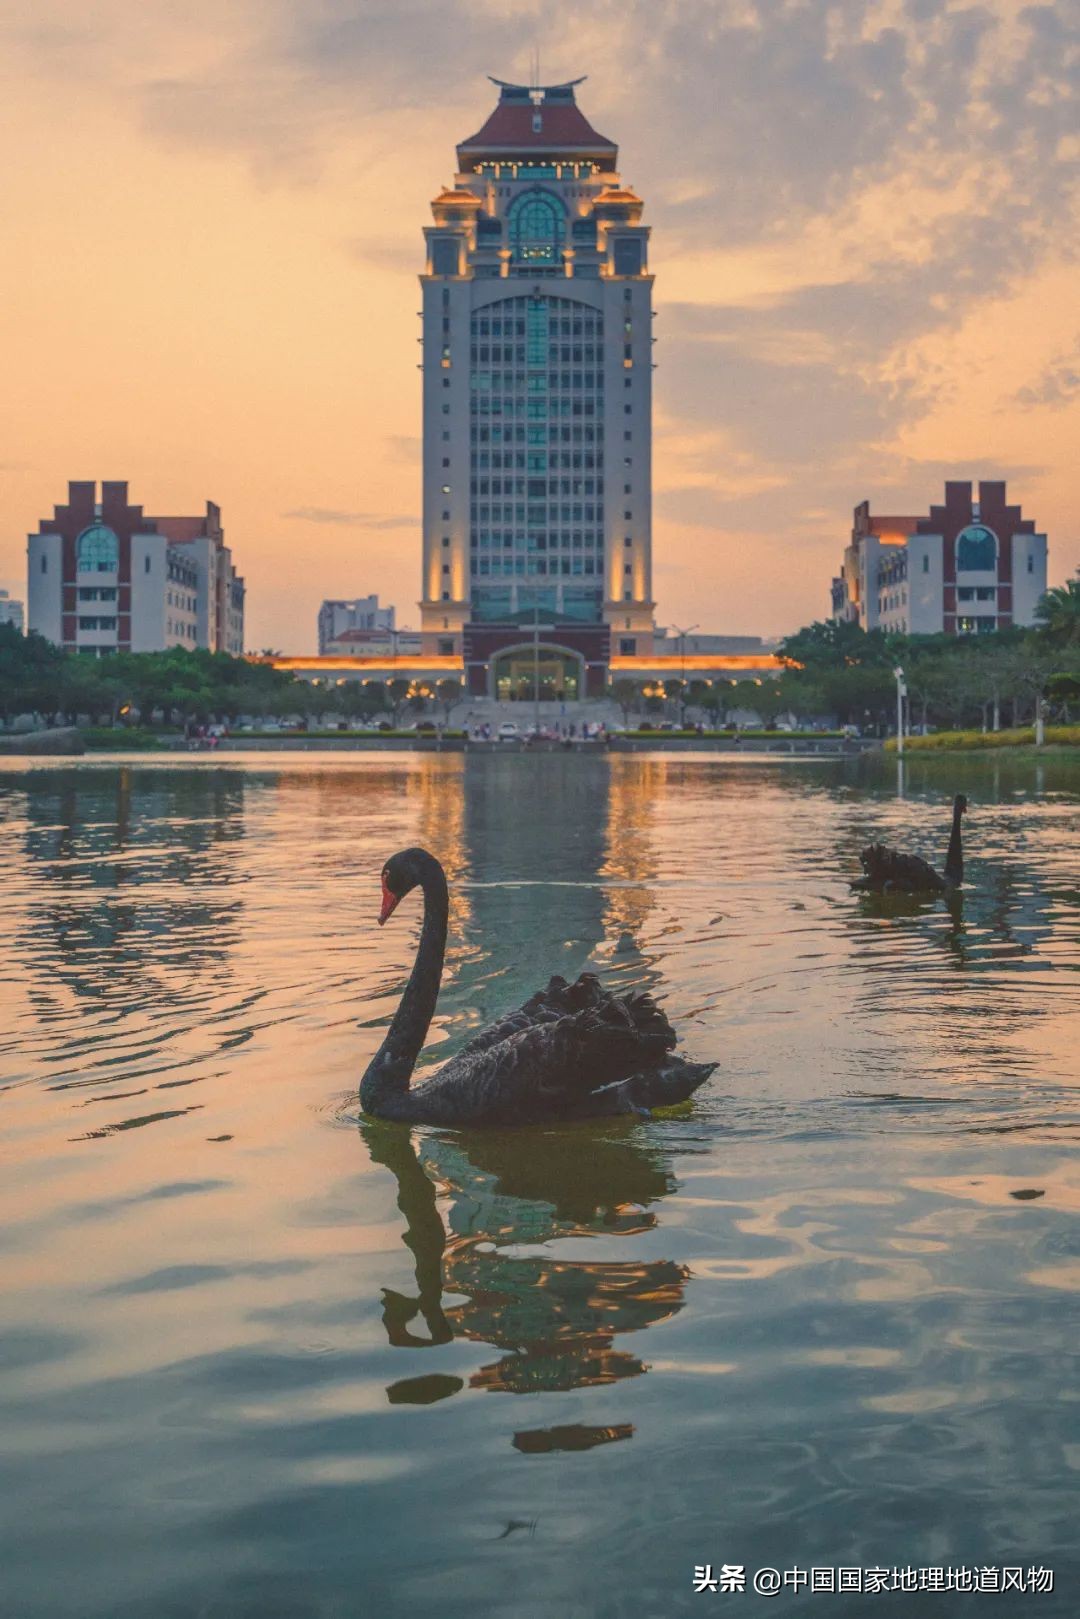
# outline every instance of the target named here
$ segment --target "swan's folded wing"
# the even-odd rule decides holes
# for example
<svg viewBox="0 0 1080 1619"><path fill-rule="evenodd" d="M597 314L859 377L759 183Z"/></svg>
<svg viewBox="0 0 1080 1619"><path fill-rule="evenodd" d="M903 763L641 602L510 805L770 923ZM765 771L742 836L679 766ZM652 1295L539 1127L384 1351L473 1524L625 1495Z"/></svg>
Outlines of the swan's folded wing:
<svg viewBox="0 0 1080 1619"><path fill-rule="evenodd" d="M647 994L617 999L609 997L581 1011L522 1029L486 1049L460 1052L423 1088L427 1104L434 1104L446 1122L519 1124L574 1116L576 1111L591 1112L587 1099L604 1087L662 1062L675 1043L675 1036L665 1016Z"/></svg>
<svg viewBox="0 0 1080 1619"><path fill-rule="evenodd" d="M928 863L919 857L903 853L879 843L869 846L861 852L860 859L865 875L855 886L868 888L891 887L908 890L937 890L944 886L941 878Z"/></svg>
<svg viewBox="0 0 1080 1619"><path fill-rule="evenodd" d="M518 1009L506 1015L471 1037L460 1050L459 1057L485 1051L526 1029L551 1022L611 999L601 986L595 974L583 973L572 985L560 976L553 976L545 989L537 992Z"/></svg>

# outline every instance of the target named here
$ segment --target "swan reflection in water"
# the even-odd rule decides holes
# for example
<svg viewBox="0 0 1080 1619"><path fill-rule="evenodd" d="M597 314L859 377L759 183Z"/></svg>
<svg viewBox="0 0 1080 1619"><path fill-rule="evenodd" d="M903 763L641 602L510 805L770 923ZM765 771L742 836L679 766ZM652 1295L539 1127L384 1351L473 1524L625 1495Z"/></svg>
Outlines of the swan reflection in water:
<svg viewBox="0 0 1080 1619"><path fill-rule="evenodd" d="M470 1375L469 1388L518 1394L566 1390L611 1383L647 1372L647 1364L615 1341L622 1335L655 1325L682 1309L688 1268L666 1259L560 1259L556 1250L523 1254L518 1249L570 1238L631 1238L657 1228L653 1205L674 1189L675 1181L659 1155L631 1137L584 1127L548 1132L482 1132L420 1138L418 1151L410 1131L398 1124L365 1121L359 1125L374 1161L394 1173L406 1229L403 1239L415 1259L415 1294L383 1290L383 1323L394 1347L435 1347L461 1337L493 1345L502 1354ZM631 1424L597 1427L574 1425L514 1434L515 1447L526 1452L580 1448L632 1436ZM391 1403L432 1403L464 1389L464 1379L437 1373L396 1382L386 1390ZM445 1223L438 1202L440 1191L450 1204Z"/></svg>

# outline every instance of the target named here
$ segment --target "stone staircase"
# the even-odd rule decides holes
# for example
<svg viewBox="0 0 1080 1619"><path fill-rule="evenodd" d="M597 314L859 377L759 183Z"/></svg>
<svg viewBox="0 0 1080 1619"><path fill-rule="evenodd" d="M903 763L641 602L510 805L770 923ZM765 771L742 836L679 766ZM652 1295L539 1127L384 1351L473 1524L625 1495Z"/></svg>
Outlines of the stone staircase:
<svg viewBox="0 0 1080 1619"><path fill-rule="evenodd" d="M617 705L604 699L586 700L572 702L542 701L536 706L530 701L500 701L488 698L465 699L454 711L452 721L453 726L489 724L494 733L503 722L514 722L522 732L531 730L536 718L542 728L553 729L558 726L565 732L572 723L579 734L585 721L591 726L602 724L609 727L623 724L622 715Z"/></svg>

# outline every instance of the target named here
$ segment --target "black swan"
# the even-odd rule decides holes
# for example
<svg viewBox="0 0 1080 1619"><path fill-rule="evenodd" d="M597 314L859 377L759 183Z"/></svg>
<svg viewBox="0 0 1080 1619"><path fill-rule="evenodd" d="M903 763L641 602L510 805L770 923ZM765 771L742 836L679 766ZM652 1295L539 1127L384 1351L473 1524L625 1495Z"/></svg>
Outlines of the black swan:
<svg viewBox="0 0 1080 1619"><path fill-rule="evenodd" d="M615 997L603 990L594 974L583 974L573 985L556 976L520 1008L475 1036L430 1079L413 1089L409 1082L435 1009L441 981L448 921L448 889L442 865L422 847L397 852L383 867L380 925L385 923L403 897L419 884L424 894L424 922L412 973L385 1039L360 1081L360 1103L366 1114L399 1121L443 1125L512 1125L627 1114L648 1115L651 1109L683 1102L710 1076L717 1064L693 1064L670 1054L677 1038L666 1018L647 993Z"/></svg>
<svg viewBox="0 0 1080 1619"><path fill-rule="evenodd" d="M879 893L947 893L957 890L963 882L963 865L961 821L967 810L967 798L962 794L957 794L954 801L951 833L942 876L921 857L902 853L883 844L873 844L861 852L860 859L865 875L851 884L854 889Z"/></svg>

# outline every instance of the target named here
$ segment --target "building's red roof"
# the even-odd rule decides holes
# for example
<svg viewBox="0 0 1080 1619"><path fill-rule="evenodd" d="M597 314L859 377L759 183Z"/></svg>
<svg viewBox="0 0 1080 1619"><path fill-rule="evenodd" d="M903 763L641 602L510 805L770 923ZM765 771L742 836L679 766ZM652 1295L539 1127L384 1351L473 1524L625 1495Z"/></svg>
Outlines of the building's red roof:
<svg viewBox="0 0 1080 1619"><path fill-rule="evenodd" d="M610 156L613 164L617 149L616 144L594 130L574 101L572 93L561 92L558 99L544 100L535 106L528 97L508 99L505 88L501 99L480 130L459 145L458 152L474 158L484 152L500 153L550 151Z"/></svg>
<svg viewBox="0 0 1080 1619"><path fill-rule="evenodd" d="M183 543L206 535L206 517L184 516L162 517L156 516L152 519L158 532L175 543Z"/></svg>

